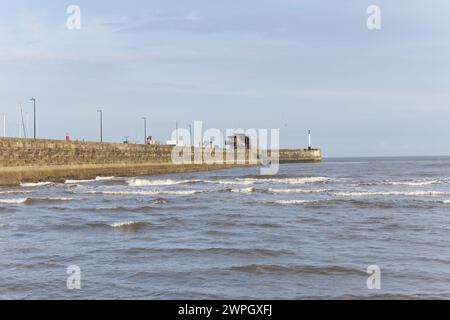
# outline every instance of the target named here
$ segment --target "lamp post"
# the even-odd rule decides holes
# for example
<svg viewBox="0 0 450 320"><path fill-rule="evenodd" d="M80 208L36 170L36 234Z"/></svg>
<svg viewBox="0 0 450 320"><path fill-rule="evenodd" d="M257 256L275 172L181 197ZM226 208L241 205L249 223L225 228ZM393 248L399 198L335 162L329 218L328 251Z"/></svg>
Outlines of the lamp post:
<svg viewBox="0 0 450 320"><path fill-rule="evenodd" d="M311 130L308 130L308 149L311 150Z"/></svg>
<svg viewBox="0 0 450 320"><path fill-rule="evenodd" d="M147 118L145 117L141 118L144 120L144 144L147 144Z"/></svg>
<svg viewBox="0 0 450 320"><path fill-rule="evenodd" d="M190 123L188 126L189 127L190 141L189 142L191 147L192 145L192 127Z"/></svg>
<svg viewBox="0 0 450 320"><path fill-rule="evenodd" d="M100 114L100 142L103 142L103 131L102 110L101 109L99 110L96 111Z"/></svg>
<svg viewBox="0 0 450 320"><path fill-rule="evenodd" d="M176 145L177 147L179 142L178 129L178 122L176 122Z"/></svg>
<svg viewBox="0 0 450 320"><path fill-rule="evenodd" d="M34 125L33 130L34 128L34 139L36 139L36 99L33 97L29 100L33 102L33 110L34 114L33 116L34 120L33 121Z"/></svg>

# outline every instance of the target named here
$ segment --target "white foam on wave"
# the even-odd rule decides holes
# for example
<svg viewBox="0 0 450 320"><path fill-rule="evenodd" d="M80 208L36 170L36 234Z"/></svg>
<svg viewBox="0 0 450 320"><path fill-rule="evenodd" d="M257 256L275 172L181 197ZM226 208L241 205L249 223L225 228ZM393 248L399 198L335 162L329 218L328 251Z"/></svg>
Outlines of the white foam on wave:
<svg viewBox="0 0 450 320"><path fill-rule="evenodd" d="M203 182L207 183L225 185L251 185L255 183L255 181L251 180L204 180Z"/></svg>
<svg viewBox="0 0 450 320"><path fill-rule="evenodd" d="M283 205L295 205L308 203L311 201L305 200L278 200L271 202L273 203Z"/></svg>
<svg viewBox="0 0 450 320"><path fill-rule="evenodd" d="M71 201L75 200L75 198L61 197L52 197L46 198L40 197L42 198L20 198L4 199L0 199L0 204L23 204L28 202L30 203L34 201L47 201L51 202L55 201Z"/></svg>
<svg viewBox="0 0 450 320"><path fill-rule="evenodd" d="M383 182L384 184L391 185L395 185L414 186L422 186L436 184L442 183L442 180L434 179L430 180L418 180L398 181L387 181Z"/></svg>
<svg viewBox="0 0 450 320"><path fill-rule="evenodd" d="M101 177L99 176L94 179L76 180L67 180L66 179L65 184L71 184L86 183L100 181L107 181L114 180L115 178L114 176L106 177Z"/></svg>
<svg viewBox="0 0 450 320"><path fill-rule="evenodd" d="M86 193L93 194L114 195L137 195L141 196L150 195L194 195L192 194L200 193L202 191L194 190L137 190L135 191L89 191Z"/></svg>
<svg viewBox="0 0 450 320"><path fill-rule="evenodd" d="M328 190L326 189L283 189L278 189L270 188L266 190L271 193L283 194L296 193L321 193L328 192Z"/></svg>
<svg viewBox="0 0 450 320"><path fill-rule="evenodd" d="M75 200L75 198L63 197L51 197L49 198L39 198L36 200L40 200L57 201L71 201Z"/></svg>
<svg viewBox="0 0 450 320"><path fill-rule="evenodd" d="M174 180L170 179L160 180L138 179L130 179L125 182L130 186L160 186L173 185L190 183L199 181L201 180Z"/></svg>
<svg viewBox="0 0 450 320"><path fill-rule="evenodd" d="M31 191L19 190L9 190L7 191L0 191L0 194L26 194L31 193Z"/></svg>
<svg viewBox="0 0 450 320"><path fill-rule="evenodd" d="M445 200L441 202L444 204L450 204L450 200Z"/></svg>
<svg viewBox="0 0 450 320"><path fill-rule="evenodd" d="M55 184L52 182L45 182L31 183L27 183L21 182L20 185L22 187L38 187L51 185Z"/></svg>
<svg viewBox="0 0 450 320"><path fill-rule="evenodd" d="M72 184L85 183L92 182L96 181L93 179L89 179L91 180L67 180L66 179L65 184Z"/></svg>
<svg viewBox="0 0 450 320"><path fill-rule="evenodd" d="M365 191L363 192L334 192L333 195L338 196L352 197L353 196L435 196L448 195L450 194L449 192L439 191L383 191L373 192Z"/></svg>
<svg viewBox="0 0 450 320"><path fill-rule="evenodd" d="M200 182L212 184L227 185L252 185L258 183L272 183L295 184L299 184L316 183L329 181L331 179L324 177L302 177L298 178L238 178L234 179L212 180L174 180L170 179L162 180L136 179L131 179L127 180L127 184L131 186L158 186L171 185L191 183L196 182Z"/></svg>
<svg viewBox="0 0 450 320"><path fill-rule="evenodd" d="M278 182L290 184L302 184L317 183L326 182L330 180L329 178L323 177L305 177L303 178L290 178L277 180Z"/></svg>
<svg viewBox="0 0 450 320"><path fill-rule="evenodd" d="M110 227L114 228L118 228L126 226L128 226L139 223L140 222L130 221L124 221L122 222L118 222L109 224Z"/></svg>
<svg viewBox="0 0 450 320"><path fill-rule="evenodd" d="M330 179L326 177L298 177L294 178L263 178L259 179L255 178L238 178L239 181L246 181L254 183L262 182L269 183L295 184L301 184L320 183L329 181Z"/></svg>
<svg viewBox="0 0 450 320"><path fill-rule="evenodd" d="M250 187L246 188L232 189L230 189L231 192L236 193L251 193L256 191L254 187Z"/></svg>
<svg viewBox="0 0 450 320"><path fill-rule="evenodd" d="M107 181L114 180L115 178L115 176L109 176L105 177L99 176L95 178L95 181Z"/></svg>
<svg viewBox="0 0 450 320"><path fill-rule="evenodd" d="M0 204L23 204L28 201L29 198L16 198L12 199L0 199Z"/></svg>

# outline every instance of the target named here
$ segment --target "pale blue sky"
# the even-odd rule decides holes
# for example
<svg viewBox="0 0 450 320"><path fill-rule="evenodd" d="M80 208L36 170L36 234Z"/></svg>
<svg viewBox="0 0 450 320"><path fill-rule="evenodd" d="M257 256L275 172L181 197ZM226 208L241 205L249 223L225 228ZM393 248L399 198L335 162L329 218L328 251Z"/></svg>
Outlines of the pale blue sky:
<svg viewBox="0 0 450 320"><path fill-rule="evenodd" d="M404 155L450 154L450 71L450 1L388 0L377 1L355 0L260 0L106 1L10 1L0 0L0 113L7 113L7 135L18 135L18 103L22 102L31 124L32 106L28 99L34 95L38 101L38 136L62 139L67 131L75 139L97 140L98 136L98 107L104 109L104 135L106 141L122 141L124 136L142 141L142 116L148 116L148 132L160 140L167 140L177 121L182 126L202 119L207 127L228 128L279 128L283 147L298 147L307 145L306 130L313 130L313 143L323 148L325 156ZM382 31L369 31L366 27L366 8L373 3L382 8ZM67 7L71 4L80 5L82 14L82 30L70 31L65 28Z"/></svg>

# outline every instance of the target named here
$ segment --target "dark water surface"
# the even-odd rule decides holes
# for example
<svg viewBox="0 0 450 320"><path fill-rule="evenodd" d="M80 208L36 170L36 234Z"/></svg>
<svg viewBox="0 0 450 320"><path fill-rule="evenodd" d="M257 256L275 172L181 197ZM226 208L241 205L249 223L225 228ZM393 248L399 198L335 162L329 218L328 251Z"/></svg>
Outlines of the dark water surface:
<svg viewBox="0 0 450 320"><path fill-rule="evenodd" d="M278 176L261 177L257 168L133 178L108 177L91 181L68 181L64 184L27 184L14 188L0 188L0 299L28 298L66 299L97 298L177 299L365 298L370 297L401 298L450 298L450 157L430 158L329 159L320 164L296 164L282 165ZM66 268L75 264L81 268L81 290L68 290ZM381 269L381 290L367 290L368 265L378 265Z"/></svg>

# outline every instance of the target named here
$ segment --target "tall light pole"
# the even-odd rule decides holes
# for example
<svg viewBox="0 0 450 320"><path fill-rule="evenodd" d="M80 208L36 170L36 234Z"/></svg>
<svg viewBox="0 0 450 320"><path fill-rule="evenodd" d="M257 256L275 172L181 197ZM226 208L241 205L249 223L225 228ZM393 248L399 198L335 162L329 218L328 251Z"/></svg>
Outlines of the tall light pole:
<svg viewBox="0 0 450 320"><path fill-rule="evenodd" d="M178 122L176 122L176 145L177 147L179 142L178 131Z"/></svg>
<svg viewBox="0 0 450 320"><path fill-rule="evenodd" d="M311 150L311 130L308 130L308 149Z"/></svg>
<svg viewBox="0 0 450 320"><path fill-rule="evenodd" d="M144 144L147 144L147 118L145 117L141 118L144 120Z"/></svg>
<svg viewBox="0 0 450 320"><path fill-rule="evenodd" d="M190 142L190 146L192 146L192 127L190 123L188 126L189 127L190 139L189 144Z"/></svg>
<svg viewBox="0 0 450 320"><path fill-rule="evenodd" d="M100 114L100 142L103 142L103 131L102 110L101 109L99 110L96 111Z"/></svg>
<svg viewBox="0 0 450 320"><path fill-rule="evenodd" d="M33 102L34 119L33 123L34 121L34 139L36 139L36 100L34 97L29 100Z"/></svg>

